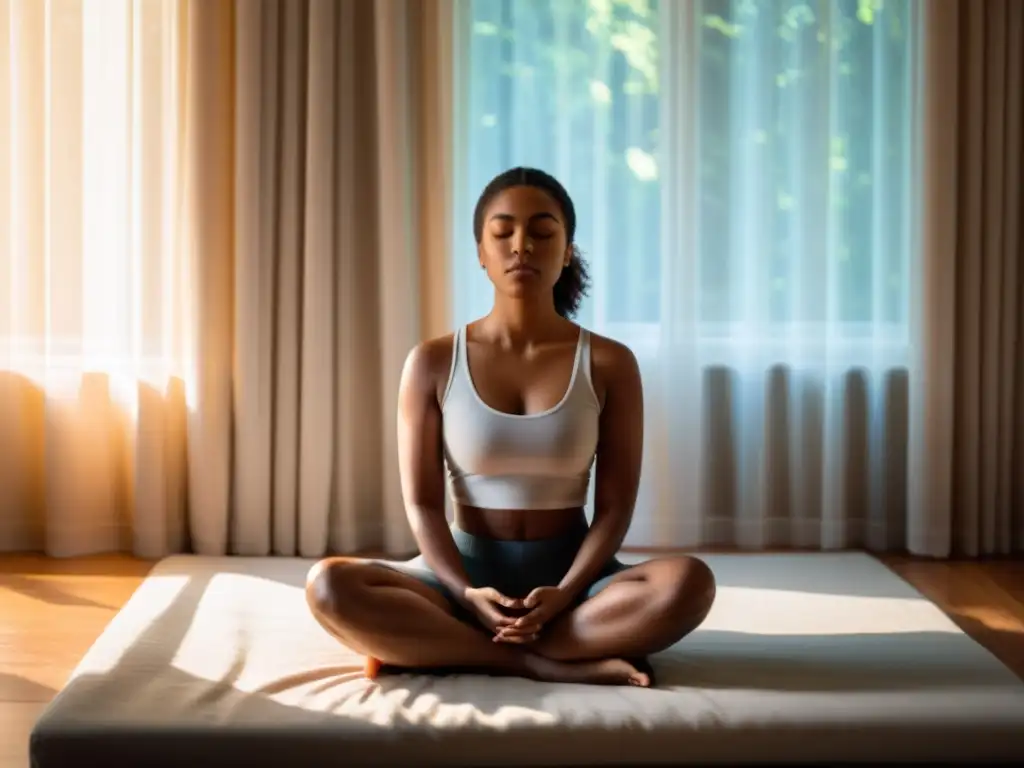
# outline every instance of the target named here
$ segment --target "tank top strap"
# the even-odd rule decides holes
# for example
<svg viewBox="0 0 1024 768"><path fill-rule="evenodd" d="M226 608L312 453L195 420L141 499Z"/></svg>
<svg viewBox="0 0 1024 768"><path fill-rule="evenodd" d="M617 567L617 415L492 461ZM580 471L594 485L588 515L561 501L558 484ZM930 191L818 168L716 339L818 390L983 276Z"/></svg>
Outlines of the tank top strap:
<svg viewBox="0 0 1024 768"><path fill-rule="evenodd" d="M440 405L442 409L447 401L458 376L460 368L464 368L465 352L465 338L464 327L460 326L455 329L453 336L452 355L447 382Z"/></svg>
<svg viewBox="0 0 1024 768"><path fill-rule="evenodd" d="M595 404L600 405L593 382L592 371L591 335L588 330L581 328L580 333L581 334L579 346L580 346L578 360L579 369L575 378Z"/></svg>
<svg viewBox="0 0 1024 768"><path fill-rule="evenodd" d="M579 363L584 374L589 378L590 373L589 369L591 352L590 349L590 333L585 329L581 327L579 343L580 348Z"/></svg>

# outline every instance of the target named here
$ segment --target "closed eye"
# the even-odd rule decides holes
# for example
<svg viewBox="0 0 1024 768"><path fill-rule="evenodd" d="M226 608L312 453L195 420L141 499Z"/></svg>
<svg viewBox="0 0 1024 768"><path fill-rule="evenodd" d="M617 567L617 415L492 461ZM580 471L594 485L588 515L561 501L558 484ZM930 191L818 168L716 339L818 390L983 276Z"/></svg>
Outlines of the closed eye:
<svg viewBox="0 0 1024 768"><path fill-rule="evenodd" d="M529 232L529 237L534 240L541 241L551 239L556 234L549 232L539 233ZM514 232L502 232L500 233L494 233L493 237L500 240L509 238L513 236Z"/></svg>

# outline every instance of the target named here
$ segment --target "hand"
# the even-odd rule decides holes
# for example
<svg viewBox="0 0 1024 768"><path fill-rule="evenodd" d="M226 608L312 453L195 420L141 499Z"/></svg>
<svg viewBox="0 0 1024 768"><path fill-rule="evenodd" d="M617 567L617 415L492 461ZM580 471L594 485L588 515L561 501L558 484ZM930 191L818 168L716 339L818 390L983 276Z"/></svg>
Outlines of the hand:
<svg viewBox="0 0 1024 768"><path fill-rule="evenodd" d="M555 618L572 603L571 595L558 587L545 586L534 589L522 602L523 607L529 611L517 619L510 625L500 628L494 639L498 642L529 643L536 640L543 627Z"/></svg>
<svg viewBox="0 0 1024 768"><path fill-rule="evenodd" d="M497 590L491 587L470 587L464 591L464 603L476 616L479 621L491 632L497 634L502 629L515 623L516 618L503 612L502 608L514 610L523 608L523 601L505 596Z"/></svg>

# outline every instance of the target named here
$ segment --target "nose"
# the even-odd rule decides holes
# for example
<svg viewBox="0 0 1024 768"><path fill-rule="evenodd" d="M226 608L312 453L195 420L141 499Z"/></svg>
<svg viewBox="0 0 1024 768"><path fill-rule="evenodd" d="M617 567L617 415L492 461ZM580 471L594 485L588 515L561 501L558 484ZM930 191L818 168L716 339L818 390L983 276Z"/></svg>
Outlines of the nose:
<svg viewBox="0 0 1024 768"><path fill-rule="evenodd" d="M520 256L526 253L532 253L533 249L532 243L524 231L522 230L516 233L513 243L513 251L515 254Z"/></svg>

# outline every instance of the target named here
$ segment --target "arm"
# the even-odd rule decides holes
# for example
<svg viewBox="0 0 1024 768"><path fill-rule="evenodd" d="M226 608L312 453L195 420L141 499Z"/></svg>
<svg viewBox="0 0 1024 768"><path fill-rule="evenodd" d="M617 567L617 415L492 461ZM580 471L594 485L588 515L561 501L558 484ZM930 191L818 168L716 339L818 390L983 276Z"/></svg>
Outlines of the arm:
<svg viewBox="0 0 1024 768"><path fill-rule="evenodd" d="M403 498L411 528L424 559L447 589L461 602L470 583L446 520L443 457L441 428L442 420L437 390L438 370L442 368L439 351L428 343L417 346L406 359L400 382L398 410L398 449Z"/></svg>
<svg viewBox="0 0 1024 768"><path fill-rule="evenodd" d="M609 559L617 553L630 526L639 485L643 443L643 397L641 376L636 359L631 350L615 341L601 351L601 360L595 367L600 369L605 383L605 403L602 411L596 460L595 508L592 525L571 567L558 586L571 600L591 584ZM596 345L594 362L599 362Z"/></svg>

